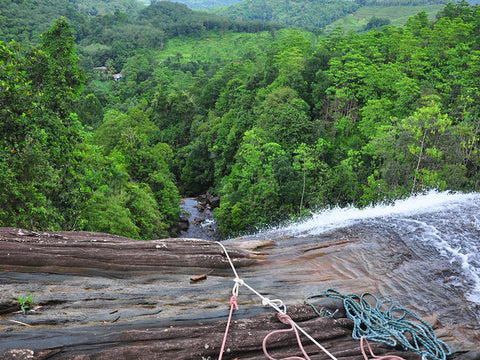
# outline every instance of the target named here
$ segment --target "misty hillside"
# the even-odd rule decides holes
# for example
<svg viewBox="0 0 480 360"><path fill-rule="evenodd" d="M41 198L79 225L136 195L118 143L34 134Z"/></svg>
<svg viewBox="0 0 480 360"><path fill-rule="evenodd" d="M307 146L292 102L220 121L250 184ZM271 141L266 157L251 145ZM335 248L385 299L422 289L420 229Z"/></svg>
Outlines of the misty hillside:
<svg viewBox="0 0 480 360"><path fill-rule="evenodd" d="M292 26L311 29L322 28L332 23L349 15L366 6L373 6L379 8L388 6L391 10L388 17L395 17L397 12L394 8L402 6L414 8L418 6L441 4L445 4L449 0L359 0L355 1L345 0L280 0L276 1L262 0L245 0L237 4L224 8L213 10L216 14L238 20L258 20L274 22L288 26ZM416 12L412 9L411 15L421 11L419 8Z"/></svg>
<svg viewBox="0 0 480 360"><path fill-rule="evenodd" d="M240 2L242 0L178 0L174 2L182 3L186 5L192 9L204 9L202 10L212 9L218 7L223 7L232 5ZM152 0L137 0L147 4L145 5L150 5Z"/></svg>

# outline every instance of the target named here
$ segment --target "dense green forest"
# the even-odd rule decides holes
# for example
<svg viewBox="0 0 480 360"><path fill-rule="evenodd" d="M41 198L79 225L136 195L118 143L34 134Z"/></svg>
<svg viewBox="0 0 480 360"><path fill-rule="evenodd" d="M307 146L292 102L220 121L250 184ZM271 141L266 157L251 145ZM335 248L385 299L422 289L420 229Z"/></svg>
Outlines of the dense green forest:
<svg viewBox="0 0 480 360"><path fill-rule="evenodd" d="M396 7L403 6L414 7L422 5L447 4L447 0L354 0L279 0L275 1L265 0L245 0L241 2L231 6L214 10L215 13L236 20L260 20L317 31L334 22L345 17L366 6L383 7ZM394 10L391 15L393 17L396 15Z"/></svg>
<svg viewBox="0 0 480 360"><path fill-rule="evenodd" d="M223 236L253 229L307 214L318 207L353 204L359 206L391 200L431 189L472 191L479 189L480 75L480 9L465 2L447 5L432 22L424 11L412 17L402 26L386 26L362 33L345 33L339 30L325 36L298 29L276 27L268 23L228 20L208 13L191 11L184 5L156 1L136 12L115 11L111 14L91 16L76 9L58 19L36 39L37 27L0 28L0 102L0 226L18 226L33 229L80 230L103 231L141 239L171 236L170 230L178 220L180 196L192 196L208 191L221 196L221 206L214 213ZM13 7L22 1L7 0Z"/></svg>
<svg viewBox="0 0 480 360"><path fill-rule="evenodd" d="M245 0L241 2L225 8L215 9L215 13L236 20L259 20L279 23L283 25L314 29L319 29L338 19L343 17L359 8L359 6L356 2L348 0L280 0L276 1L262 0Z"/></svg>

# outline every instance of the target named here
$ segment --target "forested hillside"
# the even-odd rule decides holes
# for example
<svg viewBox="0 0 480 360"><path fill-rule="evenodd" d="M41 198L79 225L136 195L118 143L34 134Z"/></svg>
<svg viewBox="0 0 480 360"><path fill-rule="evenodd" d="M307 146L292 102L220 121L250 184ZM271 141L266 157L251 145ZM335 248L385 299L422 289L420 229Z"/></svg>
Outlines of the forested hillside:
<svg viewBox="0 0 480 360"><path fill-rule="evenodd" d="M192 9L203 9L203 10L216 8L217 7L223 7L232 5L240 2L243 0L175 0L175 2L181 3L186 5ZM140 0L142 1L147 4L147 5L151 3L151 0Z"/></svg>
<svg viewBox="0 0 480 360"><path fill-rule="evenodd" d="M166 236L179 218L179 197L210 191L221 196L221 205L214 213L223 235L247 231L293 217L307 215L310 209L334 205L365 205L432 189L479 190L480 9L465 2L447 5L432 22L423 11L408 20L403 27L389 26L360 34L337 31L322 37L306 31L276 28L261 22L237 22L190 10L184 5L156 1L135 15L117 11L109 15L90 17L78 13L77 21L57 20L33 45L20 36L21 43L0 43L0 226L17 226L35 229L78 229L109 232L144 239Z"/></svg>
<svg viewBox="0 0 480 360"><path fill-rule="evenodd" d="M273 22L289 26L294 26L303 28L320 29L336 20L345 16L361 7L356 2L348 0L280 0L276 1L260 0L245 0L237 4L228 7L214 10L216 14L238 20L259 20Z"/></svg>
<svg viewBox="0 0 480 360"><path fill-rule="evenodd" d="M276 1L260 0L245 0L237 4L224 8L213 10L217 14L237 20L261 20L318 31L328 25L340 19L345 18L363 7L388 7L392 9L388 17L394 19L397 15L394 7L406 6L412 8L422 5L447 4L447 0L357 0L353 1L349 0L280 0Z"/></svg>
<svg viewBox="0 0 480 360"><path fill-rule="evenodd" d="M429 20L435 20L437 13L441 11L445 5L443 4L435 4L437 5L393 6L363 6L353 13L338 20L326 26L325 32L329 33L340 27L345 32L362 32L377 28L380 28L386 25L391 25L402 26L407 22L409 18L423 11L427 13Z"/></svg>
<svg viewBox="0 0 480 360"><path fill-rule="evenodd" d="M145 7L137 0L24 0L1 0L0 5L0 39L13 40L38 44L40 40L40 35L50 27L55 19L65 16L76 31L76 36L81 35L87 17L101 15L112 14L116 11L133 14L138 12Z"/></svg>

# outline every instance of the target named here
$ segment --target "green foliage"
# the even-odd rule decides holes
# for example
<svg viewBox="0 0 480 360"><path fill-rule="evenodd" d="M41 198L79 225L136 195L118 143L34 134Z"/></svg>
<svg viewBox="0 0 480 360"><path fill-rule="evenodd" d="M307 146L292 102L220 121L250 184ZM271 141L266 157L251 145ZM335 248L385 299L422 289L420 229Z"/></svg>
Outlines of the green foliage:
<svg viewBox="0 0 480 360"><path fill-rule="evenodd" d="M194 9L210 9L218 7L223 7L233 5L243 0L177 0L176 2L182 3L188 6L189 8ZM150 0L142 0L146 3L150 3Z"/></svg>
<svg viewBox="0 0 480 360"><path fill-rule="evenodd" d="M37 59L37 63L29 71L29 77L33 83L38 85L37 90L43 94L44 101L48 103L50 108L60 116L65 117L73 110L73 104L78 98L82 90L85 79L84 75L77 64L75 39L73 31L66 19L62 18L54 23L50 29L43 34L42 38L42 42L36 55Z"/></svg>
<svg viewBox="0 0 480 360"><path fill-rule="evenodd" d="M383 7L398 6L417 6L421 5L440 4L445 4L449 1L445 0L438 0L434 1L426 0L357 0L357 2L365 6L379 6Z"/></svg>
<svg viewBox="0 0 480 360"><path fill-rule="evenodd" d="M154 216L155 221L159 223L156 230L158 234L165 234L165 229L174 225L179 216L179 196L168 164L173 157L170 147L163 143L154 143L159 129L146 117L144 112L138 108L132 108L128 114L112 110L106 114L104 123L98 128L94 135L95 142L101 145L105 156L113 156L128 173L132 181L140 185L141 189L148 189L155 201L155 205L149 205L147 200L144 206L153 209L157 206L157 211L161 210L161 216ZM149 230L146 234L142 232L141 237L149 238L153 231ZM130 186L125 188L131 191L136 188ZM145 213L144 218L152 215Z"/></svg>
<svg viewBox="0 0 480 360"><path fill-rule="evenodd" d="M390 25L391 24L391 20L388 18L386 18L372 17L365 27L365 30L369 30L382 27L386 25Z"/></svg>
<svg viewBox="0 0 480 360"><path fill-rule="evenodd" d="M80 105L77 111L79 118L83 125L89 126L94 129L98 128L103 122L104 110L102 105L97 97L93 94L88 94L80 100Z"/></svg>
<svg viewBox="0 0 480 360"><path fill-rule="evenodd" d="M178 191L175 186L166 161L172 157L169 149L160 144L146 150L142 147L153 143L154 124L144 117L142 111L133 109L122 118L122 113L114 113L110 116L115 119L121 118L126 129L115 128L110 120L99 127L103 120L103 109L95 95L91 94L82 99L79 113L86 125L102 128L103 134L102 140L107 150L102 153L102 148L90 142L95 138L85 131L77 115L72 112L79 99L84 80L76 62L73 34L65 19L60 19L43 36L41 46L26 53L17 43L0 44L1 71L0 75L1 85L0 100L2 107L0 114L0 125L2 132L0 140L1 197L0 225L5 226L16 226L34 229L86 229L94 231L107 231L136 238L148 239L168 236L168 230L175 222L179 215ZM117 144L112 135L122 140Z"/></svg>
<svg viewBox="0 0 480 360"><path fill-rule="evenodd" d="M269 210L279 207L279 185L276 179L276 165L286 154L279 144L264 142L265 134L261 131L250 130L246 132L241 146L236 156L236 162L229 176L224 179L224 183L220 193L222 197L222 202L220 207L215 213L221 231L236 232L251 230L253 225L268 225L279 218L279 214Z"/></svg>
<svg viewBox="0 0 480 360"><path fill-rule="evenodd" d="M268 131L268 139L273 142L274 141L278 142L283 148L291 152L297 147L300 142L313 143L315 136L313 124L308 115L308 105L301 99L299 99L297 94L293 89L281 87L273 90L260 105L256 111L257 121L257 127Z"/></svg>
<svg viewBox="0 0 480 360"><path fill-rule="evenodd" d="M5 170L2 176L2 209L0 223L35 228L54 228L62 224L65 217L64 213L57 211L62 205L62 200L58 197L66 171L74 149L80 139L81 125L75 116L70 116L68 110L80 91L82 85L77 80L81 76L74 60L74 44L67 41L61 49L60 56L49 49L52 39L46 36L42 46L46 51L35 51L24 56L21 48L16 43L0 44L2 66L0 74L1 84L0 143L0 167ZM52 27L52 31L58 31L57 37L68 37L71 33L69 27L61 22ZM58 81L54 80L53 72L59 76ZM41 73L43 81L38 82L38 77ZM63 71L66 66L69 70ZM56 95L62 94L63 98Z"/></svg>
<svg viewBox="0 0 480 360"><path fill-rule="evenodd" d="M223 235L247 231L305 214L318 206L376 203L431 189L479 190L480 69L479 34L479 8L465 3L449 4L434 19L432 7L396 8L398 17L390 17L392 1L382 2L380 13L360 1L347 6L362 7L351 19L363 14L358 29L366 25L375 31L347 32L338 29L321 38L304 30L281 28L258 22L232 21L172 3L155 1L138 13L117 11L90 19L72 10L45 32L37 47L23 48L16 43L0 43L0 225L41 229L80 229L109 232L142 240L167 236L180 215L179 197L209 191L221 196L221 205L214 213ZM249 1L239 5L257 9L257 16L272 17L288 6L290 19L295 19L299 5L314 6L308 1L266 3ZM341 13L336 4L321 3L334 17ZM122 72L123 80L113 82L112 73ZM414 14L399 27L398 18ZM7 11L18 11L10 0ZM33 35L15 30L20 37ZM0 27L2 36L10 30ZM76 19L71 26L66 19Z"/></svg>
<svg viewBox="0 0 480 360"><path fill-rule="evenodd" d="M20 307L23 313L26 314L27 310L28 310L34 307L34 294L30 293L26 293L21 297L17 297L19 304Z"/></svg>
<svg viewBox="0 0 480 360"><path fill-rule="evenodd" d="M354 12L327 25L325 30L328 34L340 27L345 33L350 32L360 32L364 31L370 20L374 18L388 19L392 25L399 26L403 26L408 19L422 11L425 11L428 15L429 19L433 20L438 12L444 8L444 5L436 4L426 4L422 5L384 6L377 5L375 6L363 6Z"/></svg>
<svg viewBox="0 0 480 360"><path fill-rule="evenodd" d="M82 229L87 230L121 235L135 239L140 239L139 227L133 221L131 212L126 205L129 197L125 194L110 195L110 190L106 187L102 187L91 197L89 205L84 214L85 223Z"/></svg>
<svg viewBox="0 0 480 360"><path fill-rule="evenodd" d="M305 28L321 28L330 23L356 10L358 6L355 2L339 0L335 1L317 0L299 0L293 1L289 0L272 2L264 0L246 0L226 8L216 9L215 13L237 20L259 20L273 22L289 26Z"/></svg>

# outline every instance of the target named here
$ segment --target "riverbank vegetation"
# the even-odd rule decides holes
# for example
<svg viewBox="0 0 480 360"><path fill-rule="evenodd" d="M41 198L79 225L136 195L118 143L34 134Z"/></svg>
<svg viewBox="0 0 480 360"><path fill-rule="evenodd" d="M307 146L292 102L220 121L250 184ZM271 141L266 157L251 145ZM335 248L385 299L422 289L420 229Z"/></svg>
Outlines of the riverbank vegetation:
<svg viewBox="0 0 480 360"><path fill-rule="evenodd" d="M221 205L214 214L223 235L233 234L306 214L316 207L353 204L362 206L432 189L474 191L479 189L480 75L480 9L465 2L446 5L432 20L425 11L410 17L402 27L374 21L369 31L344 33L340 28L326 34L255 20L231 20L210 13L193 11L183 5L156 1L130 13L118 9L106 15L88 15L73 5L39 37L37 28L22 25L0 28L0 140L0 226L18 226L32 229L101 231L142 239L165 237L180 215L179 196L193 196L208 191L221 196ZM5 1L0 16L33 1Z"/></svg>

